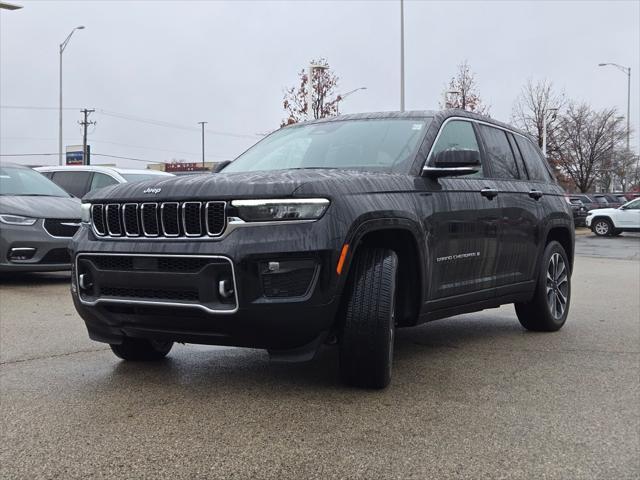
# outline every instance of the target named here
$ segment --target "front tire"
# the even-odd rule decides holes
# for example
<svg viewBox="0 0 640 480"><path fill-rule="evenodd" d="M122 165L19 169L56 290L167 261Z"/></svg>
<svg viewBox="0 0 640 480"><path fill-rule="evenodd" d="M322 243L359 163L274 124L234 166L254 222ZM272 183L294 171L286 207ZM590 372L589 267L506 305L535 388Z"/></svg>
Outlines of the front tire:
<svg viewBox="0 0 640 480"><path fill-rule="evenodd" d="M530 302L515 304L516 313L521 324L525 328L532 331L551 332L559 330L565 323L568 315L571 291L571 277L570 266L566 252L560 243L552 240L546 247L541 260L535 294Z"/></svg>
<svg viewBox="0 0 640 480"><path fill-rule="evenodd" d="M613 231L613 227L610 221L604 218L601 218L594 221L592 227L592 231L598 236L607 236L611 235Z"/></svg>
<svg viewBox="0 0 640 480"><path fill-rule="evenodd" d="M342 378L347 384L360 387L381 389L389 384L391 377L395 324L395 310L398 258L394 251L381 248L363 248L354 261L351 279L350 291L346 306L345 321L340 340L340 369Z"/></svg>
<svg viewBox="0 0 640 480"><path fill-rule="evenodd" d="M173 342L169 341L161 341L124 337L122 344L110 344L111 349L116 356L127 361L156 361L165 358L173 346Z"/></svg>

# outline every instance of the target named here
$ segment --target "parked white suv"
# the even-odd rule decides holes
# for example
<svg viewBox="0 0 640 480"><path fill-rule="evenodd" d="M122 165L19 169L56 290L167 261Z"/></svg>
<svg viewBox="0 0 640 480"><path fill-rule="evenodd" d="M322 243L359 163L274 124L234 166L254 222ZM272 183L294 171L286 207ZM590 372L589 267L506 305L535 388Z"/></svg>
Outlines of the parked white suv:
<svg viewBox="0 0 640 480"><path fill-rule="evenodd" d="M590 228L597 236L616 236L624 232L640 232L640 197L624 204L618 208L607 208L590 210L586 218L586 226Z"/></svg>
<svg viewBox="0 0 640 480"><path fill-rule="evenodd" d="M37 167L35 169L50 179L59 186L72 195L81 199L88 192L111 185L116 184L154 179L158 179L162 176L172 176L172 174L164 172L146 169L127 169L111 167L93 166L53 166L49 167Z"/></svg>

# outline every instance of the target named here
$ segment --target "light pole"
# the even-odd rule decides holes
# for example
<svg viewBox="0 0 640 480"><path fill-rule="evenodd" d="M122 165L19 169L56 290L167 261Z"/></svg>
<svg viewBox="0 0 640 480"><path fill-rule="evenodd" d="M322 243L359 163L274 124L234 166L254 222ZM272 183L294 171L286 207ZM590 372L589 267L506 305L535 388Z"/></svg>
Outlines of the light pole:
<svg viewBox="0 0 640 480"><path fill-rule="evenodd" d="M404 56L404 1L400 0L400 111L403 112L405 111L405 79Z"/></svg>
<svg viewBox="0 0 640 480"><path fill-rule="evenodd" d="M204 131L205 125L209 122L202 121L197 123L201 125L202 132L201 136L202 154L202 167L204 171L205 165L205 129Z"/></svg>
<svg viewBox="0 0 640 480"><path fill-rule="evenodd" d="M307 106L307 120L313 120L313 75L315 70L325 70L329 68L327 65L315 64L309 64L308 71L308 79Z"/></svg>
<svg viewBox="0 0 640 480"><path fill-rule="evenodd" d="M63 89L62 76L62 55L74 32L86 28L81 25L72 30L63 42L59 46L59 143L58 147L59 161L59 165L63 165L63 113L63 97L62 93Z"/></svg>
<svg viewBox="0 0 640 480"><path fill-rule="evenodd" d="M627 93L627 151L630 151L630 94L631 72L631 67L627 67L614 63L601 63L597 65L600 67L609 66L613 66L627 75L628 84Z"/></svg>
<svg viewBox="0 0 640 480"><path fill-rule="evenodd" d="M339 113L339 102L344 100L345 98L354 93L361 90L365 90L368 88L366 87L359 87L348 92L343 95L338 95L338 99L336 103L336 115L340 114Z"/></svg>
<svg viewBox="0 0 640 480"><path fill-rule="evenodd" d="M557 115L558 108L553 107L548 109L543 112L543 143L542 148L545 159L547 156L547 125L548 121L554 121ZM548 114L550 114L551 119L547 119Z"/></svg>

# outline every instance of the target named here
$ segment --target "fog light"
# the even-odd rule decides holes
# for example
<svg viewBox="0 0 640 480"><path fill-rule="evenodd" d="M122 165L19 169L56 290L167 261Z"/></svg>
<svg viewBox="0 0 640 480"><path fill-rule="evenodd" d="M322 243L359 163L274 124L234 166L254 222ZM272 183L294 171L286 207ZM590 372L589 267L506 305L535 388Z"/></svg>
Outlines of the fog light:
<svg viewBox="0 0 640 480"><path fill-rule="evenodd" d="M29 260L33 258L36 252L36 248L29 248L25 247L23 248L11 248L8 255L8 260L13 261L22 261Z"/></svg>
<svg viewBox="0 0 640 480"><path fill-rule="evenodd" d="M223 279L225 280L220 280L218 284L218 292L221 297L226 299L231 297L234 293L234 289L231 280L227 279Z"/></svg>

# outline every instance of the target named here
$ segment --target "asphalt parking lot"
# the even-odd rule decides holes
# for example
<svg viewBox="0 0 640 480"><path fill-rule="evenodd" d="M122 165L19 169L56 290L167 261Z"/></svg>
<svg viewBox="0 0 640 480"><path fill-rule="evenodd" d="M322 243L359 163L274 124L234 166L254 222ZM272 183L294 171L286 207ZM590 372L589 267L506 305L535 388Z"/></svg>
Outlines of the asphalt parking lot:
<svg viewBox="0 0 640 480"><path fill-rule="evenodd" d="M166 361L156 364L127 364L118 360L104 345L90 341L68 295L68 274L9 276L0 282L0 475L3 479L74 478L402 478L530 478L577 479L584 478L631 479L640 476L640 237L599 238L581 233L578 238L570 317L564 329L554 334L528 333L518 325L512 306L444 320L398 332L393 383L384 391L359 391L338 385L335 350L328 348L312 363L292 365L272 365L263 351L183 345L176 346Z"/></svg>

